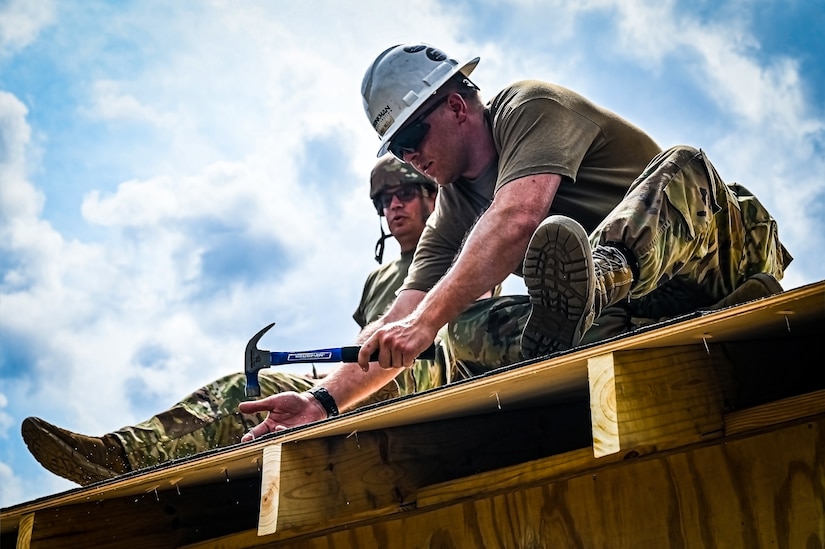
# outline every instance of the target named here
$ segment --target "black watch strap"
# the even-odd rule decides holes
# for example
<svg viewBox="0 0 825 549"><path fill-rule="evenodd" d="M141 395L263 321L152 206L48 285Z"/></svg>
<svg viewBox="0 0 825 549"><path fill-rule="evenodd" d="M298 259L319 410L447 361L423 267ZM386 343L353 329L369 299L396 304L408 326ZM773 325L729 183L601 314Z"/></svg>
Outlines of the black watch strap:
<svg viewBox="0 0 825 549"><path fill-rule="evenodd" d="M306 391L309 393L320 403L326 412L328 417L339 416L339 411L336 403L332 395L323 387L317 386Z"/></svg>

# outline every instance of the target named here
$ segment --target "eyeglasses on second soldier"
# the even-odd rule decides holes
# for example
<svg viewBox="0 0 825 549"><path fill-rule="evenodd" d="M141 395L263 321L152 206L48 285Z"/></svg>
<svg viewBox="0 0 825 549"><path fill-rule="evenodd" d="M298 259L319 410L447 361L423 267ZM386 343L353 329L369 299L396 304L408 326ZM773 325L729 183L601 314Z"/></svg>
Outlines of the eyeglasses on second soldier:
<svg viewBox="0 0 825 549"><path fill-rule="evenodd" d="M392 191L384 191L375 197L374 201L376 208L383 209L389 208L392 203L393 197L397 197L401 202L406 203L417 197L422 196L422 189L417 185L404 185Z"/></svg>

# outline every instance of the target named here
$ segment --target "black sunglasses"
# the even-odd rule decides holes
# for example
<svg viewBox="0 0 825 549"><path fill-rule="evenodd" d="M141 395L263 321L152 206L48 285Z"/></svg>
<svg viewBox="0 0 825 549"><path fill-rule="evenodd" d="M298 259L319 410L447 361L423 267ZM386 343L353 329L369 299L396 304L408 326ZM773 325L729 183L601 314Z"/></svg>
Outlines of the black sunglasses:
<svg viewBox="0 0 825 549"><path fill-rule="evenodd" d="M405 127L401 129L391 141L388 148L391 153L400 160L404 161L403 157L404 153L414 153L428 132L431 126L423 121L428 116L445 101L449 98L449 93L434 103L411 123Z"/></svg>
<svg viewBox="0 0 825 549"><path fill-rule="evenodd" d="M417 185L404 185L393 191L384 191L374 198L374 202L377 209L384 209L389 208L392 203L393 197L397 197L401 202L406 203L422 195L421 188Z"/></svg>

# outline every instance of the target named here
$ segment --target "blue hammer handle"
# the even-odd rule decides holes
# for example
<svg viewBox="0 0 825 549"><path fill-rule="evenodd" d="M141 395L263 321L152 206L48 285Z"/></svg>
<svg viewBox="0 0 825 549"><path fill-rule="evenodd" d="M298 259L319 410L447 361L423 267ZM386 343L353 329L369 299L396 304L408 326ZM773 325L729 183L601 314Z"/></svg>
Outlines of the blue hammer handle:
<svg viewBox="0 0 825 549"><path fill-rule="evenodd" d="M302 363L331 362L339 362L352 363L357 362L361 346L349 346L294 352L274 352L258 349L257 344L260 339L274 324L274 322L260 331L248 342L245 353L246 395L250 397L260 396L260 386L258 380L258 373L261 369L271 366ZM418 359L434 360L436 355L434 343L419 355ZM377 350L370 356L370 361L377 361L379 354Z"/></svg>

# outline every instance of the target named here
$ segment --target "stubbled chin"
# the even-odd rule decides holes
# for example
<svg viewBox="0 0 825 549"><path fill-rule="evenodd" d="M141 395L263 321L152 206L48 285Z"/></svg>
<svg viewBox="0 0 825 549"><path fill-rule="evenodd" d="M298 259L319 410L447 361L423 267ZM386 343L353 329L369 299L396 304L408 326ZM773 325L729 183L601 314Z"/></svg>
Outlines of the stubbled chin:
<svg viewBox="0 0 825 549"><path fill-rule="evenodd" d="M444 177L439 175L438 173L433 173L432 166L423 174L432 180L439 186L444 186L450 183L452 181L445 181Z"/></svg>

